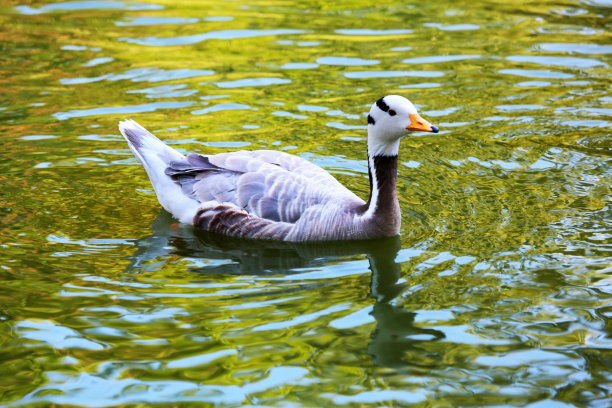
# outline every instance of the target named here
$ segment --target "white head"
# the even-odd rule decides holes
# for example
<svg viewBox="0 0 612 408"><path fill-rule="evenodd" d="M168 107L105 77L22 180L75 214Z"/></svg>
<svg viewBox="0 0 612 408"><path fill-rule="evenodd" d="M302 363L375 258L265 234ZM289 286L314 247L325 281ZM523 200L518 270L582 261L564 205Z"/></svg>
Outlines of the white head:
<svg viewBox="0 0 612 408"><path fill-rule="evenodd" d="M421 117L412 103L407 99L398 95L389 95L380 99L372 105L368 117L368 153L370 157L377 156L398 156L400 138L413 131L424 131L438 133L438 128L432 125Z"/></svg>

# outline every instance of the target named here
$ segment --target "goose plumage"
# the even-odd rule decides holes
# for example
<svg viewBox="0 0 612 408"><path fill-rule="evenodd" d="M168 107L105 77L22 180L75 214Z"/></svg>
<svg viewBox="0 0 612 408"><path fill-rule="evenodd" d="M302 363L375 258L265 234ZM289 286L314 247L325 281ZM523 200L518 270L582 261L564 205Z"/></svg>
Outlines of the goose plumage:
<svg viewBox="0 0 612 408"><path fill-rule="evenodd" d="M412 103L402 96L388 95L373 103L368 115L368 138L367 143L370 184L370 195L367 202L355 195L325 170L295 155L273 150L240 151L210 155L191 153L185 156L165 144L132 119L120 122L119 129L134 154L143 165L150 179L160 204L180 222L191 224L200 229L239 238L288 241L293 242L369 239L396 236L400 229L401 215L396 189L399 142L402 137L413 131L439 132L437 128L421 117Z"/></svg>

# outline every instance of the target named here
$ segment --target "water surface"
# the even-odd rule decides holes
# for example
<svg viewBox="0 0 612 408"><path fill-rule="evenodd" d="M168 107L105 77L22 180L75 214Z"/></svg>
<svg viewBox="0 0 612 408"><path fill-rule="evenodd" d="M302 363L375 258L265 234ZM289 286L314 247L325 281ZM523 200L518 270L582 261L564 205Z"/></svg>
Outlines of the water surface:
<svg viewBox="0 0 612 408"><path fill-rule="evenodd" d="M0 87L1 186L0 193L0 400L3 406L303 406L528 407L533 408L606 407L611 405L612 186L611 3L607 1L416 2L216 1L75 1L44 3L9 0L0 5L2 48ZM403 218L400 237L376 242L303 245L244 243L196 232L161 212L145 173L117 132L117 121L132 117L182 152L218 153L240 149L277 149L296 154L326 168L363 198L368 194L365 142L366 113L374 100L393 92L409 97L441 131L436 135L416 135L401 141L398 189Z"/></svg>

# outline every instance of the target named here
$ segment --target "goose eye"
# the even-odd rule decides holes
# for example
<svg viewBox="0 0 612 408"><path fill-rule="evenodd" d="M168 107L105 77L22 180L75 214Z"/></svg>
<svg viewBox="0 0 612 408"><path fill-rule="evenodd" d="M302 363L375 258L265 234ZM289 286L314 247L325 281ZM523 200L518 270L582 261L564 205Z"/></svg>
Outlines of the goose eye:
<svg viewBox="0 0 612 408"><path fill-rule="evenodd" d="M397 114L395 110L391 109L388 112L390 116L395 116Z"/></svg>

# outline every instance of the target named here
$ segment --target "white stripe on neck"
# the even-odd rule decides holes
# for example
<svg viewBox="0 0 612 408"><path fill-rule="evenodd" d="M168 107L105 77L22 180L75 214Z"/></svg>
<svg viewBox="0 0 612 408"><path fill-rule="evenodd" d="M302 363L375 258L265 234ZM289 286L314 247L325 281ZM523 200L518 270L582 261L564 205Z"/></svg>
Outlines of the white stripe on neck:
<svg viewBox="0 0 612 408"><path fill-rule="evenodd" d="M376 171L374 164L374 156L369 155L368 160L368 165L371 176L371 184L370 189L371 189L368 209L362 216L365 218L371 218L374 214L376 209L379 193L377 176Z"/></svg>

